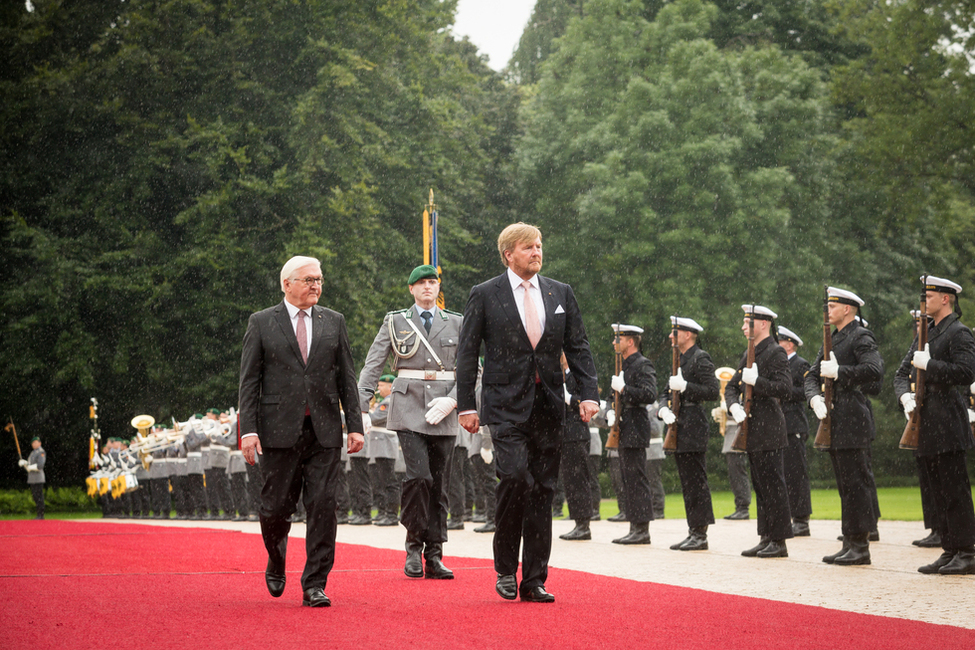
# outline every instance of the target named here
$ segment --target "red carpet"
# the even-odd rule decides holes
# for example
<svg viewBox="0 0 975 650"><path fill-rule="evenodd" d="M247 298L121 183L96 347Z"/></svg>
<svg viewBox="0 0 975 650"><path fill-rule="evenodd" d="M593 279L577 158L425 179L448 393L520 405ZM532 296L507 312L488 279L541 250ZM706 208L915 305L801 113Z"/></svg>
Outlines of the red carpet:
<svg viewBox="0 0 975 650"><path fill-rule="evenodd" d="M683 650L738 648L861 650L865 648L975 648L975 631L971 630L721 594L554 569L547 584L559 599L553 606L504 601L493 593L494 573L490 561L449 557L457 578L452 581L409 580L402 573L403 552L340 544L327 590L334 603L330 609L300 608L300 574L304 559L303 539L290 540L288 586L282 599L271 599L264 586L263 572L266 556L259 535L208 529L182 529L108 523L47 521L0 522L0 589L3 596L1 648L34 650L112 648L167 650L171 648L350 648L497 649L546 648L673 648Z"/></svg>

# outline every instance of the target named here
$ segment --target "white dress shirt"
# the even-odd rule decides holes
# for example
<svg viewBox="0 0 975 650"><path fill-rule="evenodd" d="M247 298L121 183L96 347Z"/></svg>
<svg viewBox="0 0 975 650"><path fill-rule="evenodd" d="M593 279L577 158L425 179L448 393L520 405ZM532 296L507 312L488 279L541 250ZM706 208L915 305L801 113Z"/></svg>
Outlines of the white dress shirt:
<svg viewBox="0 0 975 650"><path fill-rule="evenodd" d="M308 308L304 310L301 310L286 299L284 302L288 311L294 333L297 338L298 311L304 311L306 316L305 324L306 328L306 349L310 358L311 345L312 339L312 309Z"/></svg>
<svg viewBox="0 0 975 650"><path fill-rule="evenodd" d="M525 318L524 299L526 290L522 285L523 279L508 268L507 274L514 296L516 305L523 327L527 330ZM544 332L545 328L546 318L544 304L537 274L529 280L531 286L530 297L535 304L539 320L540 332Z"/></svg>

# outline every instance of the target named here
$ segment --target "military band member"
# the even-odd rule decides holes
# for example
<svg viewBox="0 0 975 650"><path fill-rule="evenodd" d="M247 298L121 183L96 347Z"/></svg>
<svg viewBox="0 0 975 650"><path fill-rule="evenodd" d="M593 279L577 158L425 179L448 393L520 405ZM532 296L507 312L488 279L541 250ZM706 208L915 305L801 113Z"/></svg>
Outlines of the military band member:
<svg viewBox="0 0 975 650"><path fill-rule="evenodd" d="M719 399L719 385L711 357L696 344L703 327L690 318L672 316L670 337L672 345L676 342L680 355L678 372L668 379L669 390L681 392L679 411L676 416L670 407L662 402L657 415L667 425L677 422L677 448L674 454L681 482L689 532L685 539L671 546L671 550L694 551L708 549L707 530L714 520L705 456L709 427L706 413L701 403ZM676 331L677 341L673 340Z"/></svg>
<svg viewBox="0 0 975 650"><path fill-rule="evenodd" d="M873 392L882 379L884 366L874 335L856 318L865 301L852 292L828 286L828 320L835 329L832 334L832 350L830 359L824 359L822 347L805 378L805 394L817 418L824 419L828 412L822 392L822 378L834 379L831 418L831 445L828 451L834 471L841 503L843 546L839 552L824 557L823 561L830 564L847 565L870 564L869 535L876 527L875 487L870 462L870 445L875 435L875 426L871 407L864 391Z"/></svg>
<svg viewBox="0 0 975 650"><path fill-rule="evenodd" d="M471 434L471 441L468 452L477 494L477 512L472 520L483 525L473 528L474 532L483 533L490 533L496 530L494 522L497 502L497 479L490 434L483 426L478 432Z"/></svg>
<svg viewBox="0 0 975 650"><path fill-rule="evenodd" d="M219 421L220 412L218 408L208 409L208 420L212 423L207 433L210 443L211 470L206 472L206 478L208 489L208 495L211 499L211 513L215 519L224 520L231 520L235 509L230 482L229 469L231 450L236 449L238 434L235 427L231 427L229 421L223 422Z"/></svg>
<svg viewBox="0 0 975 650"><path fill-rule="evenodd" d="M810 536L809 519L812 513L811 492L806 454L806 441L808 437L808 423L806 415L807 406L804 389L804 377L810 366L809 362L797 354L798 347L803 345L802 339L790 329L780 325L778 329L779 345L787 352L790 372L792 379L792 388L790 396L782 401L781 406L786 419L788 445L784 452L785 477L793 523L793 532L796 537Z"/></svg>
<svg viewBox="0 0 975 650"><path fill-rule="evenodd" d="M932 502L939 514L943 553L935 562L918 568L920 573L950 575L975 574L975 516L965 455L975 444L966 407L967 386L975 379L975 340L970 329L962 324L957 313L957 295L962 290L961 286L949 280L932 276L926 276L926 309L929 320L928 341L924 349L919 351L916 337L895 375L895 393L908 418L916 408L920 408L918 448L915 453L925 470L930 483ZM912 386L918 369L926 371L922 406L917 407Z"/></svg>
<svg viewBox="0 0 975 650"><path fill-rule="evenodd" d="M626 512L630 525L628 534L612 541L618 544L650 544L649 521L653 520L653 514L646 454L652 431L646 406L657 399L657 385L655 369L652 362L640 353L643 329L634 325L614 324L614 348L623 358L620 374L612 376L611 386L619 395L620 412L616 415L619 421L619 455L623 491L625 495Z"/></svg>
<svg viewBox="0 0 975 650"><path fill-rule="evenodd" d="M407 531L404 571L407 576L451 580L454 574L443 563L443 545L447 540L447 494L450 464L458 429L455 365L458 338L463 321L462 315L438 308L436 302L440 289L439 274L434 266L422 265L415 268L409 276L408 287L416 304L408 309L387 313L370 349L358 381L364 424L369 427L369 404L387 360L392 355L394 371L398 371L392 389L393 400L387 418L387 428L396 431L406 464L406 478L403 484L401 522Z"/></svg>
<svg viewBox="0 0 975 650"><path fill-rule="evenodd" d="M594 479L591 475L588 460L591 443L591 437L588 424L583 422L579 414L579 408L582 398L581 386L569 369L568 364L563 353L561 360L564 377L564 389L566 408L560 470L570 517L576 523L572 530L558 537L570 541L591 540L590 522L593 512L590 486Z"/></svg>
<svg viewBox="0 0 975 650"><path fill-rule="evenodd" d="M207 512L207 496L204 482L205 466L202 448L205 442L209 441L203 430L203 426L201 421L196 415L184 425L183 431L185 435L184 442L186 447L187 469L186 483L189 502L189 519L194 520L209 519Z"/></svg>
<svg viewBox="0 0 975 650"><path fill-rule="evenodd" d="M774 327L775 312L761 305L741 305L745 313L741 330L746 338L753 329L754 364L747 366L747 353L743 355L736 372L726 386L725 397L730 415L740 425L746 420L746 413L743 406L746 384L752 386L752 403L747 418L747 453L757 503L759 544L742 552L742 556L764 558L789 557L785 540L794 537L784 474L783 451L787 445L786 424L780 401L788 398L791 392L792 380L785 351L777 344Z"/></svg>
<svg viewBox="0 0 975 650"><path fill-rule="evenodd" d="M373 522L376 526L396 526L399 522L398 515L400 503L400 486L394 471L399 451L398 435L387 428L388 413L392 402L391 394L392 386L395 376L387 374L380 377L374 402L369 414L372 427L367 435L370 461L372 463L373 475L372 491L377 509L377 515Z"/></svg>
<svg viewBox="0 0 975 650"><path fill-rule="evenodd" d="M43 520L45 513L44 488L46 480L44 470L46 462L46 453L42 446L39 437L34 436L31 442L32 450L27 460L21 459L17 463L27 471L27 480L36 508L36 514L35 519Z"/></svg>

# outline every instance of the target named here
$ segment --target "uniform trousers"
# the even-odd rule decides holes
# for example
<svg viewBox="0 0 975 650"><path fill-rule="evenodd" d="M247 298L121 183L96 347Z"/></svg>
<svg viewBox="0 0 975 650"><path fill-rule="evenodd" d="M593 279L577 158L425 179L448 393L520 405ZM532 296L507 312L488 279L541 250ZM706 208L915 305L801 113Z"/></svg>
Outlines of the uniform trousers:
<svg viewBox="0 0 975 650"><path fill-rule="evenodd" d="M206 489L204 483L204 474L187 474L186 479L187 492L190 512L191 515L204 516L207 510Z"/></svg>
<svg viewBox="0 0 975 650"><path fill-rule="evenodd" d="M921 457L916 456L915 459L918 471L919 485L923 518L925 528L939 532L943 530L944 526L941 510L937 503L937 499L932 488L931 480L928 471L928 463L922 461Z"/></svg>
<svg viewBox="0 0 975 650"><path fill-rule="evenodd" d="M783 540L793 537L791 513L789 507L788 491L784 476L783 449L762 451L748 451L748 457L757 504L758 533L760 537L775 540Z"/></svg>
<svg viewBox="0 0 975 650"><path fill-rule="evenodd" d="M650 484L647 472L646 447L640 447L634 448L620 447L619 452L621 475L626 504L626 514L629 522L641 524L653 520L653 514Z"/></svg>
<svg viewBox="0 0 975 650"><path fill-rule="evenodd" d="M466 503L466 488L465 465L467 454L467 448L459 447L451 456L449 473L448 496L448 510L452 520L460 521L464 519Z"/></svg>
<svg viewBox="0 0 975 650"><path fill-rule="evenodd" d="M178 516L188 516L190 513L188 488L186 475L173 475L170 479L172 486L172 498L174 507Z"/></svg>
<svg viewBox="0 0 975 650"><path fill-rule="evenodd" d="M400 502L400 492L399 481L394 473L395 458L375 458L373 468L374 473L373 492L375 496L376 506L380 516L384 515L395 518L399 514Z"/></svg>
<svg viewBox="0 0 975 650"><path fill-rule="evenodd" d="M664 458L647 459L647 472L650 488L650 496L652 508L653 519L663 519L665 515L665 492L662 478Z"/></svg>
<svg viewBox="0 0 975 650"><path fill-rule="evenodd" d="M549 404L540 385L536 390L530 415L525 422L491 424L491 432L499 481L493 545L496 573L501 574L517 574L519 550L523 540L521 594L546 583L552 538L552 502L558 478L563 430L564 405L559 401L559 412Z"/></svg>
<svg viewBox="0 0 975 650"><path fill-rule="evenodd" d="M238 517L246 517L250 510L249 497L247 491L246 479L247 475L246 472L237 472L229 475L233 495L234 511Z"/></svg>
<svg viewBox="0 0 975 650"><path fill-rule="evenodd" d="M748 510L751 502L751 486L749 476L747 458L747 453L733 452L724 453L727 462L730 487L734 496L735 507L736 511L743 511Z"/></svg>
<svg viewBox="0 0 975 650"><path fill-rule="evenodd" d="M427 544L435 544L447 541L448 490L451 461L454 454L455 437L451 436L438 436L409 431L397 431L406 467L405 479L402 484L401 509L401 522L411 537Z"/></svg>
<svg viewBox="0 0 975 650"><path fill-rule="evenodd" d="M477 505L478 511L485 515L485 521L493 522L496 513L497 497L497 480L495 464L493 460L490 464L484 462L480 454L476 454L471 460L478 496Z"/></svg>
<svg viewBox="0 0 975 650"><path fill-rule="evenodd" d="M248 503L248 515L256 515L258 512L261 498L260 496L264 480L259 456L253 465L246 464Z"/></svg>
<svg viewBox="0 0 975 650"><path fill-rule="evenodd" d="M965 450L959 450L936 455L919 457L926 467L939 517L944 526L940 530L943 550L970 549L975 543L975 510L972 499L970 479L967 471Z"/></svg>
<svg viewBox="0 0 975 650"><path fill-rule="evenodd" d="M30 490L35 504L37 518L43 518L45 513L44 487L45 483L32 483L30 486Z"/></svg>
<svg viewBox="0 0 975 650"><path fill-rule="evenodd" d="M875 529L877 517L874 513L874 500L876 495L869 464L869 451L865 449L830 449L829 452L841 501L842 535L847 536L868 534Z"/></svg>
<svg viewBox="0 0 975 650"><path fill-rule="evenodd" d="M149 480L151 495L152 509L156 517L169 517L171 507L169 487L169 478L157 478Z"/></svg>
<svg viewBox="0 0 975 650"><path fill-rule="evenodd" d="M590 453L587 458L587 463L590 469L591 482L590 486L592 506L592 511L594 515L599 515L602 495L601 488L598 477L599 475L599 467L601 459L601 455L593 455Z"/></svg>
<svg viewBox="0 0 975 650"><path fill-rule="evenodd" d="M221 510L228 515L232 513L234 506L230 486L229 476L226 467L214 467L205 471L207 490L210 500L209 506L211 515L215 517L219 515Z"/></svg>
<svg viewBox="0 0 975 650"><path fill-rule="evenodd" d="M351 467L348 478L350 495L353 514L356 516L370 518L373 504L373 497L368 466L368 458L364 457L353 456L349 458Z"/></svg>
<svg viewBox="0 0 975 650"><path fill-rule="evenodd" d="M578 440L562 441L562 451L561 466L560 470L569 512L569 518L575 521L589 521L593 513L592 502L590 466L588 462L590 442L588 438L584 440Z"/></svg>
<svg viewBox="0 0 975 650"><path fill-rule="evenodd" d="M626 497L623 487L620 466L620 460L618 454L608 456L608 465L612 487L614 492L617 496L618 510L625 515L626 511L625 503Z"/></svg>
<svg viewBox="0 0 975 650"><path fill-rule="evenodd" d="M307 514L306 544L306 562L301 580L303 590L326 586L328 575L334 563L335 541L337 527L335 490L341 452L339 448L324 448L315 435L310 416L305 416L300 438L293 447L281 448L263 447L262 468L265 479L261 493L260 521L263 539L270 558L284 563L288 533L291 527L290 517L296 512L298 499L301 494Z"/></svg>
<svg viewBox="0 0 975 650"><path fill-rule="evenodd" d="M681 483L688 528L702 527L715 523L706 466L706 456L704 451L676 452L674 455Z"/></svg>
<svg viewBox="0 0 975 650"><path fill-rule="evenodd" d="M807 520L812 513L811 500L811 487L809 481L805 442L799 434L788 434L788 444L783 453L785 478L788 491L790 510L793 518Z"/></svg>

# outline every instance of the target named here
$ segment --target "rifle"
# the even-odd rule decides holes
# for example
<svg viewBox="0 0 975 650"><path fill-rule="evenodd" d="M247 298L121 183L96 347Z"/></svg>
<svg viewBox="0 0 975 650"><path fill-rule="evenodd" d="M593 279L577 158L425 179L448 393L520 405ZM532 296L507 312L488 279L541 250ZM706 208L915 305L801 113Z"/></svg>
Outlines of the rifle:
<svg viewBox="0 0 975 650"><path fill-rule="evenodd" d="M916 375L915 384L915 407L910 416L899 444L900 449L914 450L918 448L919 438L920 412L923 404L925 388L925 371L919 368L915 368ZM927 344L928 334L928 327L926 303L927 274L922 277L922 290L920 298L920 316L918 324L917 350L923 350Z"/></svg>
<svg viewBox="0 0 975 650"><path fill-rule="evenodd" d="M620 431L619 433L620 409L620 393L614 390L614 396L613 409L616 417L608 435L606 445L606 449L617 449L619 445ZM622 372L622 355L619 351L620 337L618 326L615 330L614 344L615 360L615 374L618 375Z"/></svg>
<svg viewBox="0 0 975 650"><path fill-rule="evenodd" d="M17 433L16 428L13 422L12 417L8 416L8 423L5 427L5 430L12 431L14 438L17 451L19 459L22 459L22 454Z"/></svg>
<svg viewBox="0 0 975 650"><path fill-rule="evenodd" d="M733 449L739 451L747 451L748 418L751 410L753 397L753 386L745 383L744 402L743 406L746 416L745 420L739 424L738 431L732 446ZM749 315L749 323L748 346L746 356L746 363L745 367L750 367L754 365L755 361L754 325L754 306L753 304Z"/></svg>
<svg viewBox="0 0 975 650"><path fill-rule="evenodd" d="M826 418L820 420L814 442L814 449L825 450L831 448L831 418L833 395L833 378L822 378L822 389L824 400L827 410ZM823 360L830 359L832 352L832 340L828 309L828 286L824 289L823 316Z"/></svg>
<svg viewBox="0 0 975 650"><path fill-rule="evenodd" d="M672 324L672 375L676 375L679 371L679 361L680 353L677 340L678 331L676 321L674 317ZM677 451L677 434L678 424L676 420L667 427L666 435L663 444L663 451ZM680 391L674 390L670 390L670 408L675 418L679 417L680 403Z"/></svg>

